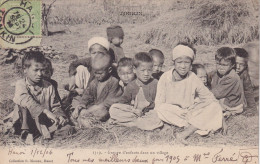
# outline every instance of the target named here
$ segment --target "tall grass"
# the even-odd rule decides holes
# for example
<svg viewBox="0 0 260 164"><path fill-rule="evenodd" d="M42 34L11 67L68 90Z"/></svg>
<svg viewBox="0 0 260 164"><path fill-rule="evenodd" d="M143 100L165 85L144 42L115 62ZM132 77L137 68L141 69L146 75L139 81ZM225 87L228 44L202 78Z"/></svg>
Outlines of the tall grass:
<svg viewBox="0 0 260 164"><path fill-rule="evenodd" d="M168 13L142 27L144 30L140 31L137 37L148 43L163 45L169 47L170 47L180 41L185 41L197 44L212 45L231 43L236 44L245 43L254 39L258 39L259 35L258 28L258 23L252 1L236 0L216 0L212 1L206 0L194 0L190 2L190 7L183 10L168 12Z"/></svg>
<svg viewBox="0 0 260 164"><path fill-rule="evenodd" d="M76 0L72 1L64 0L55 2L50 14L48 23L53 24L67 24L71 25L76 24L82 24L87 23L100 25L104 23L111 23L109 24L118 23L141 23L149 21L156 17L160 15L162 8L158 7L162 4L166 5L169 0L155 1L157 0L141 0L143 1L135 0L128 1L126 0ZM119 14L122 12L142 12L142 14L137 16L135 15L125 15L123 16Z"/></svg>

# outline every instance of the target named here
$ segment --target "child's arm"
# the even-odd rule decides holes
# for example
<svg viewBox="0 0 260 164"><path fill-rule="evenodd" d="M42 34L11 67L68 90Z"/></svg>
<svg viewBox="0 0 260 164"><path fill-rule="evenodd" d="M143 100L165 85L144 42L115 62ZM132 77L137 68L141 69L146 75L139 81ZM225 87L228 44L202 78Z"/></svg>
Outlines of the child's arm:
<svg viewBox="0 0 260 164"><path fill-rule="evenodd" d="M50 111L51 111L50 113L54 112L53 113L59 120L59 124L62 125L63 125L68 121L66 115L62 109L61 110L61 105L57 95L55 91L55 88L52 86L50 86Z"/></svg>
<svg viewBox="0 0 260 164"><path fill-rule="evenodd" d="M239 81L235 79L230 77L227 77L224 79L219 83L215 86L212 86L212 90L211 90L215 97L218 99L226 98L229 94L234 88L237 85L239 85L240 81Z"/></svg>
<svg viewBox="0 0 260 164"><path fill-rule="evenodd" d="M197 78L194 78L193 82L197 85L196 88L196 92L200 100L198 103L194 103L193 105L189 107L190 110L195 109L199 109L203 108L207 106L214 101L216 101L215 97L214 96L204 84L196 77Z"/></svg>
<svg viewBox="0 0 260 164"><path fill-rule="evenodd" d="M20 80L16 83L15 90L15 95L13 100L16 104L28 109L31 115L34 119L38 117L43 111L45 108L46 110L46 106L42 105L34 99L34 98L29 92L25 83L25 81Z"/></svg>
<svg viewBox="0 0 260 164"><path fill-rule="evenodd" d="M166 91L167 93L166 83L165 81L167 77L166 74L163 74L158 82L157 87L155 101L155 110L158 107L163 103L165 103L166 99Z"/></svg>
<svg viewBox="0 0 260 164"><path fill-rule="evenodd" d="M108 107L109 109L111 105L119 101L119 97L122 95L122 91L120 86L118 82L119 81L114 81L116 82L112 82L112 84L110 88L109 92L106 98L102 104L104 107L108 109Z"/></svg>

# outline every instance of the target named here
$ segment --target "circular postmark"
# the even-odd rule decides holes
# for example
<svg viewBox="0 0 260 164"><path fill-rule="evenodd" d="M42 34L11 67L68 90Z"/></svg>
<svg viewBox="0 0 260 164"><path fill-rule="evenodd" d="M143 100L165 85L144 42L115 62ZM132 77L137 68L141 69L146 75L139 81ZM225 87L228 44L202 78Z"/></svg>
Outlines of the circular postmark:
<svg viewBox="0 0 260 164"><path fill-rule="evenodd" d="M3 18L3 23L6 30L11 34L16 35L20 35L25 33L29 30L31 23L31 17L29 13L24 9L20 7L14 7L5 12L7 13L5 15Z"/></svg>
<svg viewBox="0 0 260 164"><path fill-rule="evenodd" d="M28 46L36 46L40 43L41 37L41 17L42 19L41 10L41 0L5 0L0 6L0 43L2 47L7 48L24 48Z"/></svg>

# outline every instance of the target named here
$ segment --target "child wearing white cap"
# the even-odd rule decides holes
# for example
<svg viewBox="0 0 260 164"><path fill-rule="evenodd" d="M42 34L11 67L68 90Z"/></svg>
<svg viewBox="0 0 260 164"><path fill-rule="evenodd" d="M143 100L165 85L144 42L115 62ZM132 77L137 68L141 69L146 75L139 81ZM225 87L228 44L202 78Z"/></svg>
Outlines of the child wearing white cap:
<svg viewBox="0 0 260 164"><path fill-rule="evenodd" d="M102 37L92 37L88 42L88 48L90 56L90 57L79 59L71 63L69 67L69 74L70 78L69 83L65 89L69 91L71 91L70 92L66 99L63 100L66 101L62 103L67 104L67 105L72 103L72 107L75 99L81 99L81 95L82 95L84 90L86 89L90 82L94 79L94 75L92 71L91 61L94 59L97 54L110 55L109 52L109 48L110 44L106 38ZM116 69L114 67L112 70L112 76L117 77Z"/></svg>
<svg viewBox="0 0 260 164"><path fill-rule="evenodd" d="M176 135L176 141L184 144L188 144L186 140L188 137L196 131L198 133L202 135L206 135L211 131L215 131L222 127L222 111L221 107L217 101L214 96L202 82L194 73L190 71L195 55L196 51L188 44L181 43L174 48L172 52L172 56L173 64L174 68L164 73L161 77L158 83L157 88L157 92L155 100L155 110L157 111L159 118L165 122L180 127L186 127L185 130L177 134ZM195 95L198 95L201 101L198 103L195 102Z"/></svg>

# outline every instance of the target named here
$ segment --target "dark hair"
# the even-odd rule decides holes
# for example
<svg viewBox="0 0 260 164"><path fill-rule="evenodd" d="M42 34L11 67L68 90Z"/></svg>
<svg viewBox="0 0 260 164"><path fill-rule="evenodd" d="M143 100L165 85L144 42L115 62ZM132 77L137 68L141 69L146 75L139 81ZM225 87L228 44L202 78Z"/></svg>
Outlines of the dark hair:
<svg viewBox="0 0 260 164"><path fill-rule="evenodd" d="M237 64L236 63L235 58L236 54L233 48L227 47L222 47L218 49L215 55L215 60L219 62L222 60L228 61L229 62L233 65Z"/></svg>
<svg viewBox="0 0 260 164"><path fill-rule="evenodd" d="M135 68L136 68L140 65L140 61L141 62L153 63L153 59L152 58L148 53L144 52L140 52L136 54L133 59L133 63Z"/></svg>
<svg viewBox="0 0 260 164"><path fill-rule="evenodd" d="M195 56L196 54L196 50L193 45L194 44L192 44L185 42L180 42L175 46L180 45L186 46L192 49L194 53Z"/></svg>
<svg viewBox="0 0 260 164"><path fill-rule="evenodd" d="M23 69L28 68L31 66L31 62L32 60L36 62L44 64L44 63L46 59L47 58L45 58L43 53L39 51L29 51L31 52L26 52L22 60L22 67Z"/></svg>
<svg viewBox="0 0 260 164"><path fill-rule="evenodd" d="M158 57L164 61L164 54L162 53L163 52L157 49L152 49L148 52L149 54L149 55L153 57L154 56Z"/></svg>
<svg viewBox="0 0 260 164"><path fill-rule="evenodd" d="M120 70L121 67L126 67L127 66L133 68L133 60L130 58L124 57L120 59L117 66L117 70Z"/></svg>
<svg viewBox="0 0 260 164"><path fill-rule="evenodd" d="M238 57L245 58L247 61L249 56L247 51L243 48L234 48L235 52Z"/></svg>
<svg viewBox="0 0 260 164"><path fill-rule="evenodd" d="M192 70L191 71L195 73L196 74L197 74L197 70L201 68L201 69L205 69L205 66L201 64L193 64L192 66Z"/></svg>

